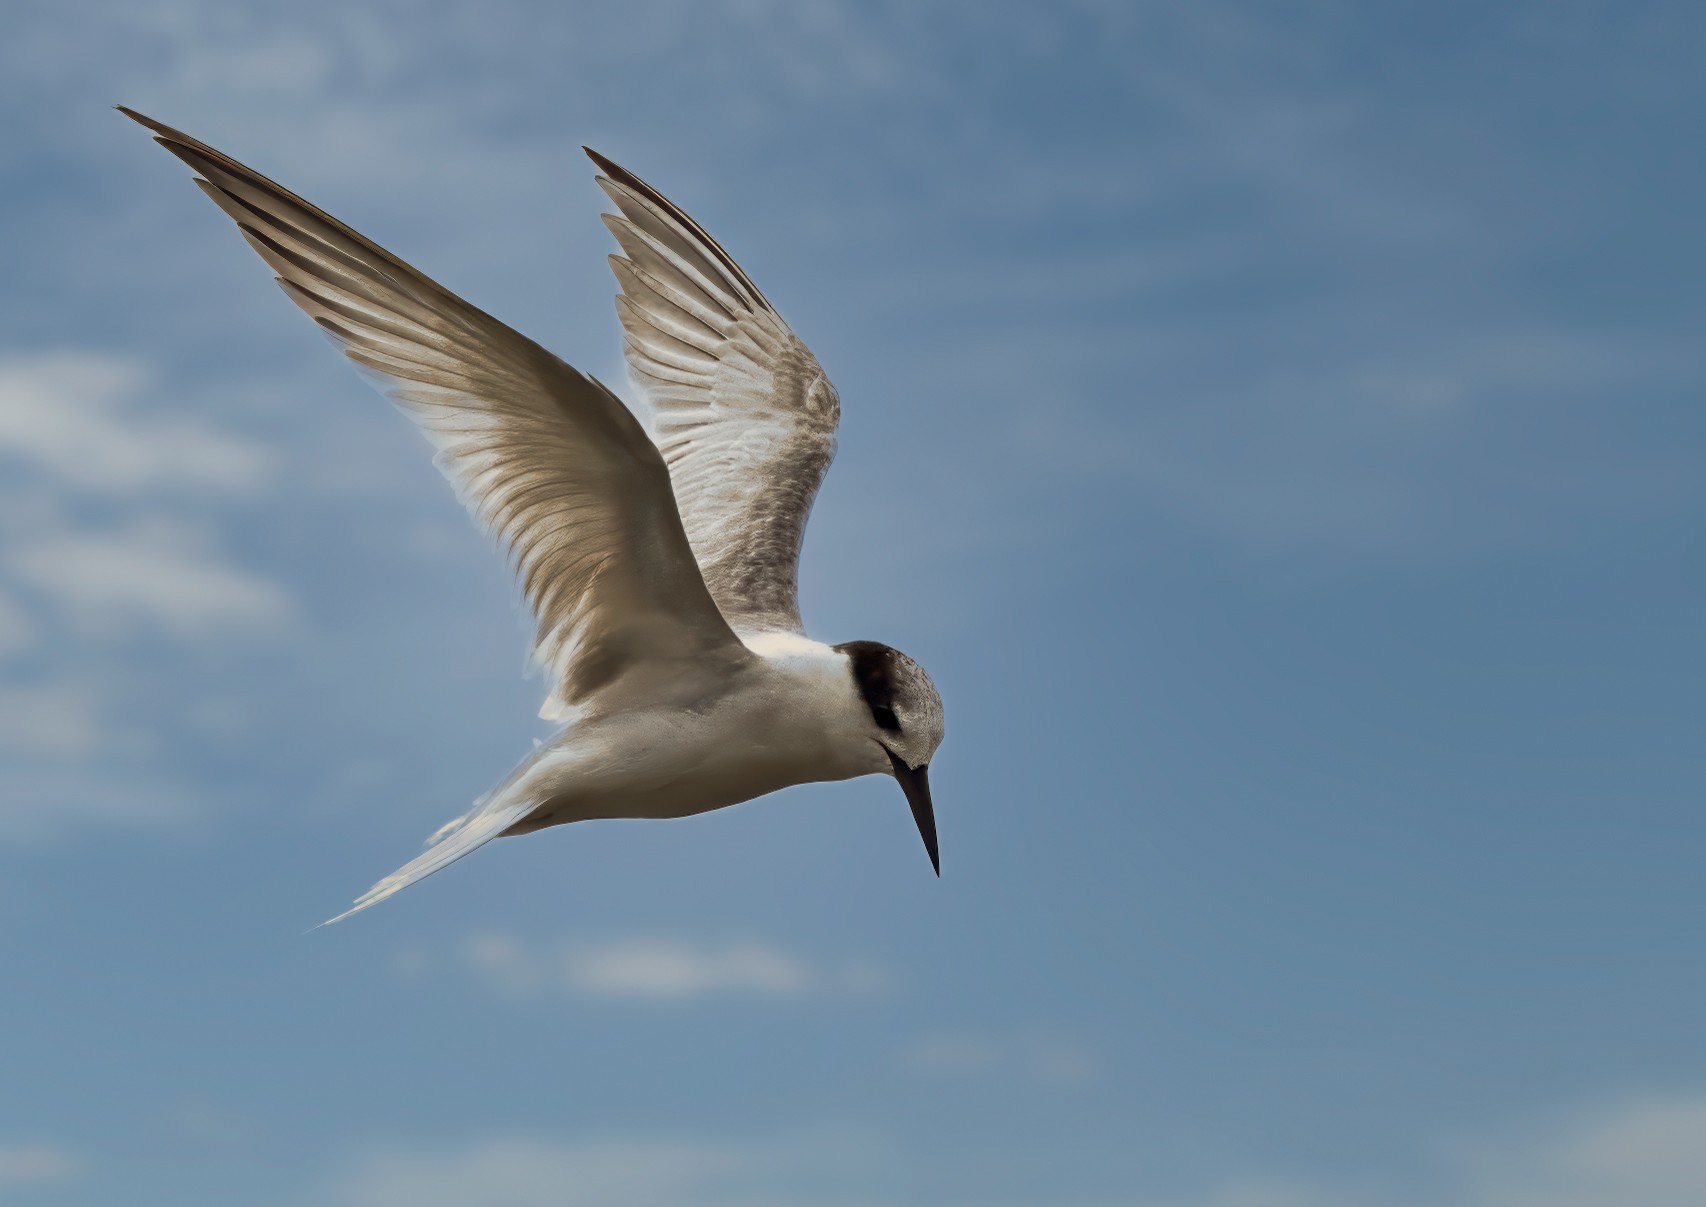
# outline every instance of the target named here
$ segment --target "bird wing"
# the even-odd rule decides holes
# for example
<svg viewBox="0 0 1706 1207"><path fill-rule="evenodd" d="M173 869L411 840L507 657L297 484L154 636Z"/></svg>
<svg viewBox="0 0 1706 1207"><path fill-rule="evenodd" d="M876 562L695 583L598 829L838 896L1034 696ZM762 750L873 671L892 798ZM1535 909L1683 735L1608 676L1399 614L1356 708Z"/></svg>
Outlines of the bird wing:
<svg viewBox="0 0 1706 1207"><path fill-rule="evenodd" d="M246 240L275 271L279 285L416 424L437 450L435 462L474 517L509 554L537 623L535 657L550 670L554 686L541 715L558 717L641 662L700 657L719 648L740 649L697 568L676 506L665 461L633 415L604 387L281 186L185 134L121 107L155 134L156 141L199 173L196 183L237 223Z"/></svg>
<svg viewBox="0 0 1706 1207"><path fill-rule="evenodd" d="M636 176L589 149L587 153L604 173L597 180L620 212L604 218L622 250L609 259L622 290L617 299L629 368L655 407L654 434L667 462L688 536L706 583L725 617L738 633L803 632L797 601L798 560L810 508L834 453L839 398L816 359L727 252L689 216Z"/></svg>

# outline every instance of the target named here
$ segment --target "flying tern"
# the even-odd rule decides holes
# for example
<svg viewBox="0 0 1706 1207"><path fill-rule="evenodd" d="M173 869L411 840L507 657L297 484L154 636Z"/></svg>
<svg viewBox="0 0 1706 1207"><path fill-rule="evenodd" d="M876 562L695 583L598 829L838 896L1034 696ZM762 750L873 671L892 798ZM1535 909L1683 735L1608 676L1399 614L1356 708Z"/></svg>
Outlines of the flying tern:
<svg viewBox="0 0 1706 1207"><path fill-rule="evenodd" d="M793 785L885 773L898 780L937 875L941 867L927 768L944 735L943 702L922 666L893 647L865 640L830 645L806 637L797 605L797 565L809 511L833 454L840 401L817 360L720 244L678 207L633 174L587 148L616 213L603 216L621 251L611 256L628 368L653 404L653 436L609 389L278 184L194 138L121 106L198 175L195 182L234 221L287 295L426 436L439 467L475 520L507 551L537 624L534 652L551 685L541 716L562 726L464 815L437 830L423 853L369 889L334 923L386 898L494 839L590 818L678 818L732 805Z"/></svg>

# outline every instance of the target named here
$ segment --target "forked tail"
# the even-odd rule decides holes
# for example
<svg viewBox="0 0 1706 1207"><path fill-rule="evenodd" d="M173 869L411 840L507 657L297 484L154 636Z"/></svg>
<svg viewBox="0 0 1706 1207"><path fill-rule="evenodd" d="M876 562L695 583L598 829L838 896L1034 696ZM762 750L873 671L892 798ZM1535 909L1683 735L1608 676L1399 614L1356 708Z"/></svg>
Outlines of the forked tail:
<svg viewBox="0 0 1706 1207"><path fill-rule="evenodd" d="M378 882L358 898L350 909L319 924L326 926L343 920L375 904L456 861L498 836L537 807L540 802L530 789L527 776L551 747L540 747L519 765L495 788L477 802L469 812L442 827L429 838L427 849L411 861Z"/></svg>

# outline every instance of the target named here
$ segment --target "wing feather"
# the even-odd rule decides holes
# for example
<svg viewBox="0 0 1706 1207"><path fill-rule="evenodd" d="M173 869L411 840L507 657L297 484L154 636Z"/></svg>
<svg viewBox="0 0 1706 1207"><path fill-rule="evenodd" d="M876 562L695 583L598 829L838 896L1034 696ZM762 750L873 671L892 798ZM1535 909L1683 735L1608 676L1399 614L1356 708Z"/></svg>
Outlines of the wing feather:
<svg viewBox="0 0 1706 1207"><path fill-rule="evenodd" d="M737 633L803 632L797 601L798 560L809 512L834 451L840 402L817 361L729 254L689 216L631 173L588 149L603 174L598 181L620 213L604 216L622 251L609 259L622 291L617 300L629 369L654 404L654 434L668 465L689 539L712 596Z"/></svg>
<svg viewBox="0 0 1706 1207"><path fill-rule="evenodd" d="M545 715L559 716L638 664L740 649L694 561L663 456L628 410L606 388L288 190L201 142L125 108L120 110L153 131L157 141L198 173L198 183L275 273L283 290L417 425L437 450L434 460L470 512L508 553L537 622L536 655L554 674ZM706 371L712 353L679 337L664 346L655 334L647 353L662 369L686 375ZM678 271L671 288L702 292L703 276Z"/></svg>

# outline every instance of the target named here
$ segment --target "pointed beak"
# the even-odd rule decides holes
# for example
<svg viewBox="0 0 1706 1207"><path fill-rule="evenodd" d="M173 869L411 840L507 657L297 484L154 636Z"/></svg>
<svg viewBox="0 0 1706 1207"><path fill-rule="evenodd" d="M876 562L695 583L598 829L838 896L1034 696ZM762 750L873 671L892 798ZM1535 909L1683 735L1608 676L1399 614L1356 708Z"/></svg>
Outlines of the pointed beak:
<svg viewBox="0 0 1706 1207"><path fill-rule="evenodd" d="M940 877L940 862L936 826L927 775L927 765L915 769L908 767L904 761L888 751L894 775L904 792L935 872Z"/></svg>

